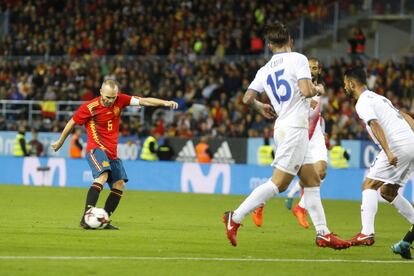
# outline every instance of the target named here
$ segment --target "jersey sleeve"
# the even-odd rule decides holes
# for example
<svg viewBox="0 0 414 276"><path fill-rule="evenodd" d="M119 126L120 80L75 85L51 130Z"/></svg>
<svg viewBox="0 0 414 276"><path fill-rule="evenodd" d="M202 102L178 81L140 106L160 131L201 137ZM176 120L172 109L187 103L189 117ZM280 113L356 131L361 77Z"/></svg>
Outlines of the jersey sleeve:
<svg viewBox="0 0 414 276"><path fill-rule="evenodd" d="M310 71L308 59L307 60L306 56L299 54L298 56L298 60L296 66L296 76L298 80L303 79L307 79L311 80L311 73Z"/></svg>
<svg viewBox="0 0 414 276"><path fill-rule="evenodd" d="M82 104L74 114L73 116L73 120L74 120L76 124L81 125L85 124L91 117L91 114L86 104Z"/></svg>
<svg viewBox="0 0 414 276"><path fill-rule="evenodd" d="M359 100L361 100L358 104L356 108L358 115L367 125L371 120L378 119L375 110L375 101L374 99L370 99L366 97L364 97Z"/></svg>
<svg viewBox="0 0 414 276"><path fill-rule="evenodd" d="M256 73L256 75L254 79L250 84L248 88L249 89L253 90L259 93L262 93L264 91L263 82L261 81L263 78L263 72L264 71L260 70Z"/></svg>
<svg viewBox="0 0 414 276"><path fill-rule="evenodd" d="M123 108L121 107L129 106L131 101L131 99L132 97L126 94L120 93L119 92L118 98L120 107Z"/></svg>

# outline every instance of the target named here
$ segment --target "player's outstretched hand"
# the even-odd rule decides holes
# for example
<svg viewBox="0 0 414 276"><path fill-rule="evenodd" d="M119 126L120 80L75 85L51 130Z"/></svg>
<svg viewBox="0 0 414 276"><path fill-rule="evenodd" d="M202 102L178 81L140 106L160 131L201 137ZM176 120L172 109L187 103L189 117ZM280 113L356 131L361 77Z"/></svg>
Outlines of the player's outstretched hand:
<svg viewBox="0 0 414 276"><path fill-rule="evenodd" d="M178 103L174 101L166 101L165 104L166 107L171 107L173 109L177 109L178 107Z"/></svg>
<svg viewBox="0 0 414 276"><path fill-rule="evenodd" d="M61 140L57 141L56 141L51 144L52 149L56 152L60 149L63 144L62 142L59 141Z"/></svg>
<svg viewBox="0 0 414 276"><path fill-rule="evenodd" d="M390 165L395 166L397 166L398 162L398 158L393 154L391 153L387 155L388 160Z"/></svg>
<svg viewBox="0 0 414 276"><path fill-rule="evenodd" d="M268 104L263 104L260 114L261 113L265 118L270 119L276 119L276 114L272 106Z"/></svg>

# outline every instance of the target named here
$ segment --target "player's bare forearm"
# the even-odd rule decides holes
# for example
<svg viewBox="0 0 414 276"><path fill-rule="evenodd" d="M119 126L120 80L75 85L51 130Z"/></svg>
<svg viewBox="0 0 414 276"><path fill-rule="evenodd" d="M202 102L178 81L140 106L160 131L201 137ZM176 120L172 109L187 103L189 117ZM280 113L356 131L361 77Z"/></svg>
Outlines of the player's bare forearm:
<svg viewBox="0 0 414 276"><path fill-rule="evenodd" d="M324 94L324 89L322 84L320 84L314 85L310 79L301 79L298 81L298 85L301 92L303 96L307 97L307 98L315 96Z"/></svg>
<svg viewBox="0 0 414 276"><path fill-rule="evenodd" d="M66 139L71 132L74 126L75 126L75 122L72 117L66 125L64 129L61 134L60 138L55 142L51 144L51 147L56 151L58 151L63 144Z"/></svg>
<svg viewBox="0 0 414 276"><path fill-rule="evenodd" d="M249 89L248 89L244 95L243 99L243 103L253 109L257 111L260 111L263 105L262 103L256 100L257 92L253 90Z"/></svg>
<svg viewBox="0 0 414 276"><path fill-rule="evenodd" d="M377 140L380 144L382 148L387 155L387 156L391 153L386 137L384 132L382 128L377 121L378 120L371 120L369 123L370 129L371 127L372 132Z"/></svg>
<svg viewBox="0 0 414 276"><path fill-rule="evenodd" d="M65 141L68 136L72 131L72 130L74 127L76 123L75 122L73 119L74 118L71 118L66 125L63 131L62 131L59 141L60 139L63 143Z"/></svg>
<svg viewBox="0 0 414 276"><path fill-rule="evenodd" d="M402 115L405 120L409 125L414 132L414 120L411 116L404 112L400 111L401 117Z"/></svg>
<svg viewBox="0 0 414 276"><path fill-rule="evenodd" d="M176 108L178 107L178 104L176 102L172 101L168 101L155 98L151 98L150 97L146 98L141 98L139 99L141 107L142 106L162 106Z"/></svg>
<svg viewBox="0 0 414 276"><path fill-rule="evenodd" d="M268 104L263 103L257 100L256 99L257 92L253 90L249 89L248 89L245 94L243 98L243 103L247 105L251 108L258 112L263 116L268 119L276 119L276 114L272 106Z"/></svg>

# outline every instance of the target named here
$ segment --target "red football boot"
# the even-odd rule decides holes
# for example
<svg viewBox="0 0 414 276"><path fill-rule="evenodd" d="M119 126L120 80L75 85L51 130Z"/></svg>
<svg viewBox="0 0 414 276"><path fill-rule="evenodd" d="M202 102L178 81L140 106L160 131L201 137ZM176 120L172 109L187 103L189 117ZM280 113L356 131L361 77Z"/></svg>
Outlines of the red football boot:
<svg viewBox="0 0 414 276"><path fill-rule="evenodd" d="M329 247L338 250L349 248L351 246L351 242L344 240L340 239L339 237L332 233L324 235L318 234L317 233L316 240L316 245L319 247Z"/></svg>
<svg viewBox="0 0 414 276"><path fill-rule="evenodd" d="M375 242L374 238L374 234L364 235L366 234L359 233L349 240L349 241L352 245L353 246L370 246L374 244Z"/></svg>
<svg viewBox="0 0 414 276"><path fill-rule="evenodd" d="M238 229L240 226L240 224L236 223L232 220L233 212L229 211L228 211L224 213L223 217L223 221L225 225L226 229L227 237L232 245L235 246L237 246L237 233Z"/></svg>

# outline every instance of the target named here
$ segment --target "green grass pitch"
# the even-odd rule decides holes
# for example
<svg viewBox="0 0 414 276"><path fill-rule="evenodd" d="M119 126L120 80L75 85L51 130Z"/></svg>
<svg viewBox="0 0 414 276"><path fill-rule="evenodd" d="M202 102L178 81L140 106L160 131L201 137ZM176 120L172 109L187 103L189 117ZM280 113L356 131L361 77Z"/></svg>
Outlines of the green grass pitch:
<svg viewBox="0 0 414 276"><path fill-rule="evenodd" d="M399 240L408 229L409 225L392 206L380 203L376 223L376 243L371 247L355 247L341 251L316 247L314 243L315 234L313 230L300 228L295 219L285 207L283 198L274 199L268 202L264 212L265 220L262 228L255 227L250 217L246 218L238 236L239 245L235 248L228 243L221 218L223 211L236 208L245 196L233 196L127 191L112 219L114 224L120 227L121 231L109 231L105 230L87 231L79 228L78 224L87 189L74 188L29 187L6 185L0 185L0 275L232 275L414 275L414 261L404 261L390 251L390 245ZM360 231L360 202L323 200L330 229L346 239ZM98 206L102 206L108 193L107 189L102 192Z"/></svg>

